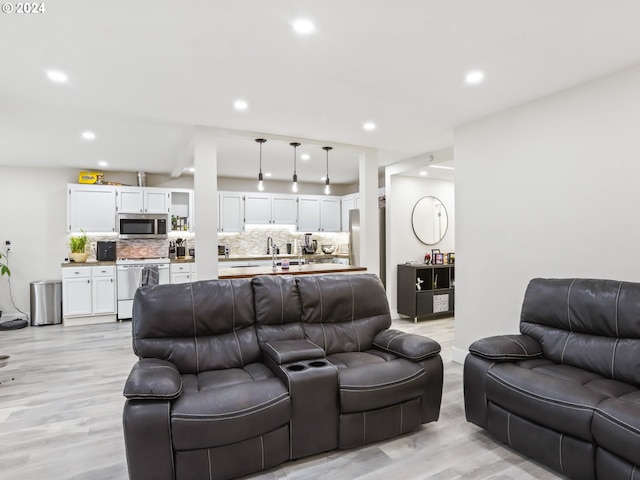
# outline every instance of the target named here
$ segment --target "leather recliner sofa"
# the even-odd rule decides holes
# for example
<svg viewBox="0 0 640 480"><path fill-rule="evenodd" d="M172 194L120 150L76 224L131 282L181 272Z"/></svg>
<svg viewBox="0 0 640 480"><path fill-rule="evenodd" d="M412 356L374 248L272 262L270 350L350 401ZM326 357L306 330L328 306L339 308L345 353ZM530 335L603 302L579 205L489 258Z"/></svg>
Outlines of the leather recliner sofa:
<svg viewBox="0 0 640 480"><path fill-rule="evenodd" d="M471 345L464 366L464 401L467 420L487 430L500 441L570 478L581 479L629 479L637 476L640 463L640 284L607 280L573 279L533 279L528 286L523 303L520 325L520 335L505 335L481 339Z"/></svg>
<svg viewBox="0 0 640 480"><path fill-rule="evenodd" d="M391 323L384 288L375 274L343 275L262 276L251 279L201 281L188 284L163 285L139 289L135 296L132 325L134 350L139 358L126 381L123 420L129 475L132 480L231 478L270 468L282 462L337 448L350 448L397 436L438 418L442 393L442 364L439 345L431 339L388 329Z"/></svg>

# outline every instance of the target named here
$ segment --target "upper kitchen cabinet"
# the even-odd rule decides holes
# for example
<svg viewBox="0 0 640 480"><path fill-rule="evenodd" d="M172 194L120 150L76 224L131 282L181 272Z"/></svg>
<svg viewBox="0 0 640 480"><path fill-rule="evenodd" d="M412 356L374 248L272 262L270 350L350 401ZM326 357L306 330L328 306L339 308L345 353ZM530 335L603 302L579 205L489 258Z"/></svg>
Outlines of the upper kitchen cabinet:
<svg viewBox="0 0 640 480"><path fill-rule="evenodd" d="M341 209L340 198L336 197L300 196L298 200L298 230L306 232L339 232L341 229Z"/></svg>
<svg viewBox="0 0 640 480"><path fill-rule="evenodd" d="M355 209L359 208L359 194L350 194L342 197L341 202L341 223L342 231L349 231L349 211Z"/></svg>
<svg viewBox="0 0 640 480"><path fill-rule="evenodd" d="M195 223L194 220L193 189L171 189L170 205L171 225L171 231L193 231Z"/></svg>
<svg viewBox="0 0 640 480"><path fill-rule="evenodd" d="M68 219L67 226L69 232L78 232L82 230L90 232L116 232L116 191L114 186L99 185L68 184L68 196L67 209Z"/></svg>
<svg viewBox="0 0 640 480"><path fill-rule="evenodd" d="M245 224L296 224L296 197L292 195L252 193L245 194Z"/></svg>
<svg viewBox="0 0 640 480"><path fill-rule="evenodd" d="M116 187L118 213L157 213L155 214L170 213L171 195L170 190L162 188L140 187Z"/></svg>
<svg viewBox="0 0 640 480"><path fill-rule="evenodd" d="M244 228L244 215L243 194L241 193L229 192L219 192L219 232L241 232Z"/></svg>

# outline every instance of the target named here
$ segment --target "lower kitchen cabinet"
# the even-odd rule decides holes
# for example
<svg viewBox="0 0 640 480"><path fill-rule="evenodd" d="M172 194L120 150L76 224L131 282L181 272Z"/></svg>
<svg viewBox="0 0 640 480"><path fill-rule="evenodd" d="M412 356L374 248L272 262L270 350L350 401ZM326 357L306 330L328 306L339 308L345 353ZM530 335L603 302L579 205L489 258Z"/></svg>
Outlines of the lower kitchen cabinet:
<svg viewBox="0 0 640 480"><path fill-rule="evenodd" d="M170 266L170 275L171 283L175 284L193 282L197 280L197 276L196 263L172 263Z"/></svg>
<svg viewBox="0 0 640 480"><path fill-rule="evenodd" d="M65 325L76 325L111 322L116 321L116 287L115 266L70 266L62 268L63 308L63 321Z"/></svg>

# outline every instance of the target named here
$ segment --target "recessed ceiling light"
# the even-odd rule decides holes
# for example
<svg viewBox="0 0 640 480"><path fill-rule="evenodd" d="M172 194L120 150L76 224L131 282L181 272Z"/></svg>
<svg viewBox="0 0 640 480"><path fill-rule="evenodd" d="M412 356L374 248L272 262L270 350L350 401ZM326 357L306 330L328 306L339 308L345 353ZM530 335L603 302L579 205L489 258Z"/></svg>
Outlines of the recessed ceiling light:
<svg viewBox="0 0 640 480"><path fill-rule="evenodd" d="M303 153L300 158L303 160L308 160L310 159L310 155L307 153Z"/></svg>
<svg viewBox="0 0 640 480"><path fill-rule="evenodd" d="M86 140L94 140L96 137L95 133L90 131L86 131L82 133L82 138Z"/></svg>
<svg viewBox="0 0 640 480"><path fill-rule="evenodd" d="M104 167L108 166L108 162L104 161L99 161L98 164L99 166Z"/></svg>
<svg viewBox="0 0 640 480"><path fill-rule="evenodd" d="M363 126L364 129L368 131L370 131L375 130L376 126L375 123L371 122L366 122Z"/></svg>
<svg viewBox="0 0 640 480"><path fill-rule="evenodd" d="M195 172L195 168L193 167L191 167L187 170L189 170L189 172L193 173Z"/></svg>
<svg viewBox="0 0 640 480"><path fill-rule="evenodd" d="M67 75L64 72L55 70L50 70L45 73L47 73L47 77L53 82L58 83L66 83L68 79Z"/></svg>
<svg viewBox="0 0 640 480"><path fill-rule="evenodd" d="M482 82L484 78L484 73L480 71L474 71L470 72L466 75L465 80L467 84L476 84Z"/></svg>
<svg viewBox="0 0 640 480"><path fill-rule="evenodd" d="M324 176L320 178L322 179L320 180L325 181L326 179L326 177Z"/></svg>
<svg viewBox="0 0 640 480"><path fill-rule="evenodd" d="M238 110L245 110L248 108L248 104L245 100L239 99L234 102L234 107Z"/></svg>
<svg viewBox="0 0 640 480"><path fill-rule="evenodd" d="M421 171L418 173L422 176L426 176L427 174L427 172L425 171Z"/></svg>
<svg viewBox="0 0 640 480"><path fill-rule="evenodd" d="M308 34L312 33L315 29L314 24L310 20L304 19L299 19L294 21L292 25L295 31L300 34Z"/></svg>
<svg viewBox="0 0 640 480"><path fill-rule="evenodd" d="M430 168L446 169L449 170L455 170L455 168L453 167L438 165L429 165Z"/></svg>
<svg viewBox="0 0 640 480"><path fill-rule="evenodd" d="M266 177L271 177L272 175L273 174L269 172L265 172L264 175Z"/></svg>

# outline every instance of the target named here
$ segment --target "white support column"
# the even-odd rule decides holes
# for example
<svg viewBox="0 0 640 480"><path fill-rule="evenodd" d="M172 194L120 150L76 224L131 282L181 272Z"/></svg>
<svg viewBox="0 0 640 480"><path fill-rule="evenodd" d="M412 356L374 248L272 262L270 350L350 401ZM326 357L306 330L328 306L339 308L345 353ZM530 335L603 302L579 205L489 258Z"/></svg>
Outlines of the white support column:
<svg viewBox="0 0 640 480"><path fill-rule="evenodd" d="M195 127L194 164L195 168L194 179L194 201L195 219L197 276L198 280L205 280L218 278L218 258L217 254L218 234L217 230L218 220L217 156L216 130L205 127Z"/></svg>
<svg viewBox="0 0 640 480"><path fill-rule="evenodd" d="M367 149L360 153L359 163L360 223L360 265L366 267L368 272L372 273L379 274L380 250L379 234L378 195L378 161L377 150L373 149Z"/></svg>

